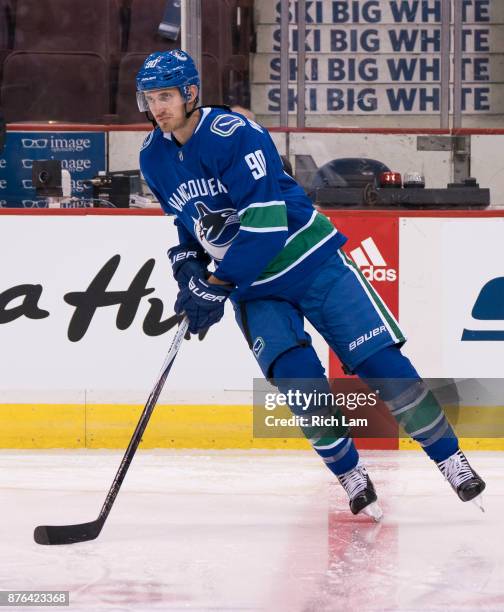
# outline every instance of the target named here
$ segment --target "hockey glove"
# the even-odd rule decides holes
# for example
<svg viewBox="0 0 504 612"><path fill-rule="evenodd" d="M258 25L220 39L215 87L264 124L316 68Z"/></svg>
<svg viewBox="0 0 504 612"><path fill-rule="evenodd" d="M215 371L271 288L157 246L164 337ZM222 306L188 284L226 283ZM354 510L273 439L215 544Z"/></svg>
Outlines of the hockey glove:
<svg viewBox="0 0 504 612"><path fill-rule="evenodd" d="M180 314L185 313L189 320L189 331L192 333L197 333L207 328L216 323L223 317L224 311L224 303L231 293L233 289L232 287L208 283L201 275L195 275L190 278L187 286L179 291L175 305L175 313Z"/></svg>
<svg viewBox="0 0 504 612"><path fill-rule="evenodd" d="M179 286L179 289L182 289L188 285L190 278L194 275L204 275L207 267L210 262L210 257L202 251L201 247L196 243L189 243L175 246L168 250L168 256L172 266L173 275Z"/></svg>

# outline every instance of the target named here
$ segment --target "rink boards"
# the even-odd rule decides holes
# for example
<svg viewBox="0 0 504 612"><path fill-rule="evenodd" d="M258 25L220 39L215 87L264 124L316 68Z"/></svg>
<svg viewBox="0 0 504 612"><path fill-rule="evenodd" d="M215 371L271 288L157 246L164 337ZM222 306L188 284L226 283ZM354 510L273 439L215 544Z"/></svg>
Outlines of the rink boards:
<svg viewBox="0 0 504 612"><path fill-rule="evenodd" d="M9 213L1 215L2 279L0 289L1 379L0 448L122 448L126 446L173 335L173 303L177 292L165 250L177 240L172 221L154 211L77 214L67 211ZM504 214L497 211L459 214L428 212L335 211L328 214L340 231L352 237L345 248L383 297L408 336L406 352L424 377L500 378L504 354L504 299L502 262L504 258ZM224 321L211 330L204 342L185 341L143 441L144 448L307 448L303 439L259 439L252 436L252 380L261 374L234 322L232 311L228 306ZM480 404L464 405L461 415L466 419L499 416L502 408ZM320 337L315 334L314 344L331 377L339 374L338 364ZM504 448L501 438L469 439L465 448ZM406 440L364 441L367 447L410 447Z"/></svg>

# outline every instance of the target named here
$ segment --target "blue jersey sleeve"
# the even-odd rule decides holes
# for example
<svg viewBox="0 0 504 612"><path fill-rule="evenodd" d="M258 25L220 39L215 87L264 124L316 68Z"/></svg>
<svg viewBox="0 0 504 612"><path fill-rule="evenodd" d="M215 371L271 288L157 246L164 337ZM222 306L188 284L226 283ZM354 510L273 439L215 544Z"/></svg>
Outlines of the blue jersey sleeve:
<svg viewBox="0 0 504 612"><path fill-rule="evenodd" d="M184 226L178 218L175 218L174 223L177 229L180 244L197 244L199 249L203 252L201 245L197 242L195 238Z"/></svg>
<svg viewBox="0 0 504 612"><path fill-rule="evenodd" d="M257 279L270 261L283 249L288 235L287 211L279 183L279 177L283 170L279 155L268 133L258 126L254 127L248 124L239 128L223 144L219 160L221 177L228 191L229 196L236 208L240 219L240 229L214 274L218 278L244 289Z"/></svg>

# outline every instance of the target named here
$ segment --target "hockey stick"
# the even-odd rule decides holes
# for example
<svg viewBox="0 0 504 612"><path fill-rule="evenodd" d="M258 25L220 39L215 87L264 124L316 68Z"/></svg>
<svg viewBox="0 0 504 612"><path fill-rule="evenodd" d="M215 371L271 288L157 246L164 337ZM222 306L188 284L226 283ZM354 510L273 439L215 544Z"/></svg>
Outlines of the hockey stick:
<svg viewBox="0 0 504 612"><path fill-rule="evenodd" d="M126 474L135 454L163 387L188 328L188 320L186 316L182 321L173 340L166 358L135 430L120 465L97 519L88 523L59 526L37 526L34 531L34 538L36 543L45 545L68 544L93 540L99 535L111 509Z"/></svg>

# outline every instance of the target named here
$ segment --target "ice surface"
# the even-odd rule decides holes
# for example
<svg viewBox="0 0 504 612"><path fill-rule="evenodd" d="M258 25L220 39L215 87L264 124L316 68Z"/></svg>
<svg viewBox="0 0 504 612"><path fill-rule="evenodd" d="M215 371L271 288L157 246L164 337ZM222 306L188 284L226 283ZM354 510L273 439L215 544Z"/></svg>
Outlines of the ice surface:
<svg viewBox="0 0 504 612"><path fill-rule="evenodd" d="M476 470L487 480L484 515L472 503L462 504L429 460L417 452L370 452L362 454L376 486L385 515L381 523L350 514L343 490L315 455L308 452L276 451L140 451L134 461L108 520L97 541L60 547L38 546L32 536L35 525L85 522L96 518L121 458L121 453L100 451L0 451L0 489L1 503L0 590L70 590L70 610L138 611L161 610L262 610L300 612L391 610L411 611L474 610L504 611L504 496L504 453L469 453L469 457Z"/></svg>

